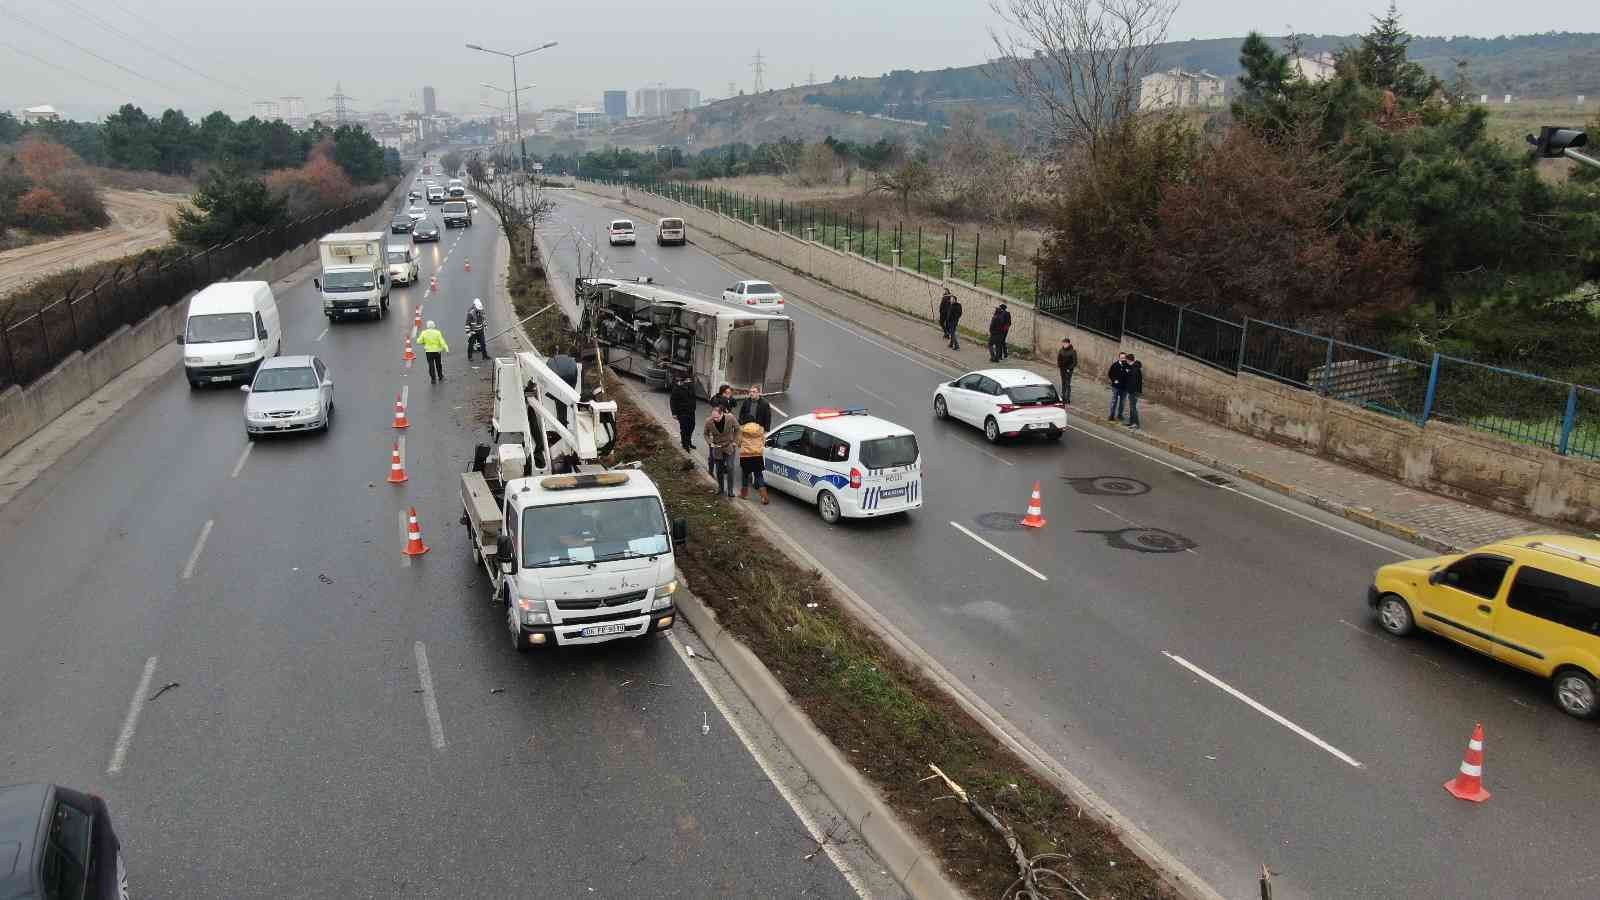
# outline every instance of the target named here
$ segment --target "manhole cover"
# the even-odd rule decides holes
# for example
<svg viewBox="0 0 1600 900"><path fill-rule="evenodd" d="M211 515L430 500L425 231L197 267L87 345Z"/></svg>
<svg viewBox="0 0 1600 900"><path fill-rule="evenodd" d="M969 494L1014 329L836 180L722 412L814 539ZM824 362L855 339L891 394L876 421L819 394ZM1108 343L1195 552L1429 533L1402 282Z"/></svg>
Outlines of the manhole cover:
<svg viewBox="0 0 1600 900"><path fill-rule="evenodd" d="M1019 531L1024 528L1021 524L1022 514L1014 512L991 512L981 514L975 517L974 521L981 529L992 531Z"/></svg>
<svg viewBox="0 0 1600 900"><path fill-rule="evenodd" d="M1084 530L1079 533L1103 535L1106 539L1109 547L1143 553L1155 553L1160 554L1185 552L1197 546L1193 541L1179 534L1162 529L1142 527L1133 527L1113 530Z"/></svg>
<svg viewBox="0 0 1600 900"><path fill-rule="evenodd" d="M1150 492L1150 485L1140 480L1124 476L1063 476L1063 480L1078 493L1093 496L1136 496Z"/></svg>

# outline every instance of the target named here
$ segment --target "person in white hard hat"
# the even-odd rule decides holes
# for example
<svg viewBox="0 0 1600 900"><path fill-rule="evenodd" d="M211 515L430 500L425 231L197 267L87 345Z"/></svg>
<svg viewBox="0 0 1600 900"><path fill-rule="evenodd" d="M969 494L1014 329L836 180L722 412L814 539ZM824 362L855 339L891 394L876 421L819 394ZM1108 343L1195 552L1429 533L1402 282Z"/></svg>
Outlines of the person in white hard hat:
<svg viewBox="0 0 1600 900"><path fill-rule="evenodd" d="M481 299L475 298L466 316L465 329L468 338L466 351L468 361L472 359L474 344L478 347L486 361L488 357L484 333L486 325Z"/></svg>

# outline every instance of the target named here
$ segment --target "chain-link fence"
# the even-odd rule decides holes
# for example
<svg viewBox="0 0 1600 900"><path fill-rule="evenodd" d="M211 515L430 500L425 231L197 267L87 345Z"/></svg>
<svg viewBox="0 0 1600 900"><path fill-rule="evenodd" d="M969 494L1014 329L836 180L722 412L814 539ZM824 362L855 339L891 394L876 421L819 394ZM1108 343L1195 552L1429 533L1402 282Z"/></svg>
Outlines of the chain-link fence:
<svg viewBox="0 0 1600 900"><path fill-rule="evenodd" d="M0 390L11 385L27 385L42 376L72 352L87 351L122 326L135 324L151 313L214 281L225 279L377 211L389 198L377 195L204 250L169 248L143 255L103 273L70 283L57 298L26 312L14 312L14 319L0 324Z"/></svg>

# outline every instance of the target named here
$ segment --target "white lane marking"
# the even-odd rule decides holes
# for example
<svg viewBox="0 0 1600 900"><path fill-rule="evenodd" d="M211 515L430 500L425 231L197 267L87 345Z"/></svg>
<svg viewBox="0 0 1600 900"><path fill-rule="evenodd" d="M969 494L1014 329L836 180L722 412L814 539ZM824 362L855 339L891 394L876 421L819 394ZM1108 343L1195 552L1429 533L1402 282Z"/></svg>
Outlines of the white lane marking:
<svg viewBox="0 0 1600 900"><path fill-rule="evenodd" d="M207 520L203 526L191 553L181 574L181 580L187 580L192 577L195 568L214 525L214 520Z"/></svg>
<svg viewBox="0 0 1600 900"><path fill-rule="evenodd" d="M1167 651L1162 651L1163 655L1277 723L1343 762L1355 768L1364 768L1363 764L1245 694L1229 685L1220 679L1182 657Z"/></svg>
<svg viewBox="0 0 1600 900"><path fill-rule="evenodd" d="M1136 521L1121 515L1099 504L1094 504L1095 508L1134 527L1143 529L1148 527ZM1196 551L1191 548L1184 548L1185 551L1193 555L1199 555Z"/></svg>
<svg viewBox="0 0 1600 900"><path fill-rule="evenodd" d="M1400 558L1409 558L1411 554L1401 552L1338 527L1305 515L1265 499L1227 485L1216 485L1206 481L1207 486L1215 487L1272 508L1309 523L1340 534ZM1144 458L1197 480L1202 480L1197 472L1161 459L1105 437L1082 427L1074 425L1069 422L1068 427L1122 450Z"/></svg>
<svg viewBox="0 0 1600 900"><path fill-rule="evenodd" d="M786 418L790 415L774 404L769 401L769 405L773 411L777 412L779 416Z"/></svg>
<svg viewBox="0 0 1600 900"><path fill-rule="evenodd" d="M121 730L116 741L107 771L108 774L117 774L123 769L127 752L135 733L136 726L149 691L153 675L159 658L153 655L146 662L129 707Z"/></svg>
<svg viewBox="0 0 1600 900"><path fill-rule="evenodd" d="M402 435L397 440L397 445L401 464L403 469L406 458L406 438Z"/></svg>
<svg viewBox="0 0 1600 900"><path fill-rule="evenodd" d="M404 549L409 540L407 511L403 509L398 512L399 530L401 545ZM401 559L401 563L402 567L410 567L412 560L410 556L402 554Z"/></svg>
<svg viewBox="0 0 1600 900"><path fill-rule="evenodd" d="M993 460L1009 467L1014 467L1014 463L992 452L965 439L957 437L956 442L968 447L968 448L986 456Z"/></svg>
<svg viewBox="0 0 1600 900"><path fill-rule="evenodd" d="M401 394L401 402L403 407L409 406L408 405L409 385L404 385Z"/></svg>
<svg viewBox="0 0 1600 900"><path fill-rule="evenodd" d="M818 368L823 368L823 365L811 359L800 353L796 352L795 356L799 359Z"/></svg>
<svg viewBox="0 0 1600 900"><path fill-rule="evenodd" d="M868 896L864 885L824 833L810 813L798 800L791 790L779 780L770 763L733 716L720 696L700 671L697 664L692 663L676 633L668 631L668 641L683 663L719 712L734 734L746 748L771 783L790 806L807 830L810 837L819 844L847 882L861 899Z"/></svg>
<svg viewBox="0 0 1600 900"><path fill-rule="evenodd" d="M320 342L328 333L330 329L325 327L314 340L314 342Z"/></svg>
<svg viewBox="0 0 1600 900"><path fill-rule="evenodd" d="M1047 577L990 542L956 522L952 521L949 524L983 546L1007 560L1041 581L1048 581Z"/></svg>
<svg viewBox="0 0 1600 900"><path fill-rule="evenodd" d="M414 645L414 650L419 678L421 685L424 708L428 722L432 743L435 749L442 750L447 747L424 643L418 640Z"/></svg>
<svg viewBox="0 0 1600 900"><path fill-rule="evenodd" d="M237 479L242 471L243 467L255 444L255 441L247 441L237 461L230 474L230 479Z"/></svg>
<svg viewBox="0 0 1600 900"><path fill-rule="evenodd" d="M857 384L856 389L870 396L887 404L892 407L897 407L897 404L885 397Z"/></svg>

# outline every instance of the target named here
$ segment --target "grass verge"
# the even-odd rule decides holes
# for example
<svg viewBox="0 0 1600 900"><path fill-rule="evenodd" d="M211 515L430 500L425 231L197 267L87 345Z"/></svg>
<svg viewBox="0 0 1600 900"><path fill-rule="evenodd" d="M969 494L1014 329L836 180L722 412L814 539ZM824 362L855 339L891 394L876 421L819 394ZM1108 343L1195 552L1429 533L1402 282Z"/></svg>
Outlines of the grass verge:
<svg viewBox="0 0 1600 900"><path fill-rule="evenodd" d="M614 395L619 404L619 439L610 462L640 461L661 489L671 515L689 520L692 540L676 557L693 591L760 658L821 731L880 790L887 803L940 855L950 876L974 897L1003 897L1019 874L1003 842L929 777L929 763L937 765L1014 829L1028 854L1055 853L1067 859L1051 866L1091 898L1164 898L1176 895L1157 873L1127 849L1110 830L1082 813L1050 784L1037 777L936 686L894 654L836 600L820 573L795 564L752 526L750 508L714 498L700 461L689 459L653 418L624 395ZM543 278L522 271L514 241L508 285L518 314L525 317L549 302L550 290ZM542 349L577 343L553 310L527 325L528 336Z"/></svg>

